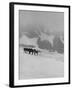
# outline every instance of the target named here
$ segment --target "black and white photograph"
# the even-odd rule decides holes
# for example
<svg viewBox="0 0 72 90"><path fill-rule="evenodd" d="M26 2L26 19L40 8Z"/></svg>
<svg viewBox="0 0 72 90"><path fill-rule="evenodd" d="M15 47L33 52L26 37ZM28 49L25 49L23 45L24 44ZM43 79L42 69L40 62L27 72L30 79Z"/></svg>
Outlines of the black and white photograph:
<svg viewBox="0 0 72 90"><path fill-rule="evenodd" d="M49 12L39 11L28 11L20 10L19 13L19 79L25 79L42 78L51 78L60 77L64 77L64 13L62 12L51 12L47 11Z"/></svg>
<svg viewBox="0 0 72 90"><path fill-rule="evenodd" d="M40 4L23 4L11 3L11 15L13 12L13 15L11 16L14 20L11 19L11 30L13 29L12 24L13 22L14 24L14 58L13 63L12 60L10 64L11 66L11 71L12 69L13 73L10 77L13 81L11 84L12 86L29 85L38 85L51 84L64 83L68 84L69 82L69 62L70 62L69 57L69 19L69 6L55 6L49 5L45 7L45 5ZM11 63L15 64L14 65L13 67L11 64Z"/></svg>

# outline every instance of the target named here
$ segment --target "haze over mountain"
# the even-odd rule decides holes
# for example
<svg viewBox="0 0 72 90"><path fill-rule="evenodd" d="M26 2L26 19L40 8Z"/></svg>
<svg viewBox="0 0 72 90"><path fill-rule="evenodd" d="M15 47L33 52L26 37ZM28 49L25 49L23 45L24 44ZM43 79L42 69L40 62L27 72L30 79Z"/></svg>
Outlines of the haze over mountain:
<svg viewBox="0 0 72 90"><path fill-rule="evenodd" d="M32 45L36 47L37 48L47 50L51 52L53 52L57 51L59 53L63 53L64 51L64 37L63 32L58 32L60 33L56 32L49 32L51 31L47 29L40 25L41 26L30 26L26 27L24 32L22 36L22 40L21 38L20 43L27 45Z"/></svg>
<svg viewBox="0 0 72 90"><path fill-rule="evenodd" d="M22 36L24 32L28 31L28 32L32 30L32 31L36 32L36 30L39 34L39 31L42 31L47 33L47 30L49 30L48 33L50 32L56 34L58 32L59 35L61 32L64 32L64 13L63 12L59 12L45 11L30 10L19 10L19 29L20 33L19 31L20 35L21 36Z"/></svg>

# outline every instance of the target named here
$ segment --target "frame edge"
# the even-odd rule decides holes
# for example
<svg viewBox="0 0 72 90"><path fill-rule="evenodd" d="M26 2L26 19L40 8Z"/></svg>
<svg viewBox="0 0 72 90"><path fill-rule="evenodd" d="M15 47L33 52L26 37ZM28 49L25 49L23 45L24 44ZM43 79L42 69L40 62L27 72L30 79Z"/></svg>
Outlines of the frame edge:
<svg viewBox="0 0 72 90"><path fill-rule="evenodd" d="M13 3L9 3L9 87L14 87L14 4Z"/></svg>
<svg viewBox="0 0 72 90"><path fill-rule="evenodd" d="M34 3L22 2L10 2L10 4L22 5L26 5L39 6L43 6L56 7L67 8L71 7L69 5L65 5L53 4L48 4L44 3L46 4L38 3Z"/></svg>

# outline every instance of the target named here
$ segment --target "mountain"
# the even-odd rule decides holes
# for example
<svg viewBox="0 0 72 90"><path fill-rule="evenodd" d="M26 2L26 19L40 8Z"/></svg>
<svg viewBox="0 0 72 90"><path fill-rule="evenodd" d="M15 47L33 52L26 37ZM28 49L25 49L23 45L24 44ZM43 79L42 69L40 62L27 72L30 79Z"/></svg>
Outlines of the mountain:
<svg viewBox="0 0 72 90"><path fill-rule="evenodd" d="M59 53L64 53L64 44L59 37L55 37L53 41L53 50L57 51Z"/></svg>
<svg viewBox="0 0 72 90"><path fill-rule="evenodd" d="M51 43L47 40L42 40L39 38L37 42L39 48L42 49L43 49L51 51L52 47Z"/></svg>
<svg viewBox="0 0 72 90"><path fill-rule="evenodd" d="M21 46L27 47L25 46L30 47L34 47L38 49L45 50L51 52L65 53L64 52L64 33L62 32L53 32L49 30L42 25L38 25L37 24L33 25L29 25L25 27L23 33L22 31L22 36L20 38L20 42Z"/></svg>
<svg viewBox="0 0 72 90"><path fill-rule="evenodd" d="M20 39L20 40L19 44L22 45L26 45L24 46L28 45L26 46L31 45L32 47L32 45L36 47L38 46L37 43L37 39L39 38L29 38L25 35L23 35Z"/></svg>

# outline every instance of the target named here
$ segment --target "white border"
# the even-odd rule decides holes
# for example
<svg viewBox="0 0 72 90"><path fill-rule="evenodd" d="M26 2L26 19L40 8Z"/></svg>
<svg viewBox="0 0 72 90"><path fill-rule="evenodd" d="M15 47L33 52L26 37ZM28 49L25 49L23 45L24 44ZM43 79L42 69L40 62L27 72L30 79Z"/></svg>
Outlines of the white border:
<svg viewBox="0 0 72 90"><path fill-rule="evenodd" d="M26 6L22 5L14 5L14 39L15 37L14 42L14 51L15 49L14 54L14 85L17 85L15 86L19 85L23 85L38 84L42 84L46 83L44 84L49 83L57 83L68 82L68 66L69 68L68 64L69 66L68 57L69 59L68 54L68 28L69 30L68 21L68 8L64 8L60 7L62 8L58 7L57 8L55 7L47 7L35 6L31 6L27 5L29 6L25 5ZM19 63L18 59L19 53L18 54L19 50L18 52L19 48L19 17L18 19L19 15L19 10L30 10L45 11L49 11L60 12L64 12L64 44L65 42L64 46L65 44L64 48L65 52L64 53L64 78L50 78L46 79L48 78L44 79L38 79L24 80L18 80L18 75L19 77L18 73L19 75L18 70L19 65L18 67Z"/></svg>

